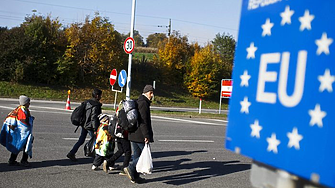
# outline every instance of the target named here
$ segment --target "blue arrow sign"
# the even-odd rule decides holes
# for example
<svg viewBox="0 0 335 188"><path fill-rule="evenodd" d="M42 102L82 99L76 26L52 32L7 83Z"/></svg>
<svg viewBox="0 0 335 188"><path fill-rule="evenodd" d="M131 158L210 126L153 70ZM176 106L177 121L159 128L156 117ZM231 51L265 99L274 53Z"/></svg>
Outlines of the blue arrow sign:
<svg viewBox="0 0 335 188"><path fill-rule="evenodd" d="M121 88L124 87L127 81L127 74L125 70L121 70L121 71L118 78L118 84Z"/></svg>
<svg viewBox="0 0 335 188"><path fill-rule="evenodd" d="M255 160L286 171L317 183L323 184L335 188L335 110L334 106L335 102L335 43L335 18L334 14L335 8L335 1L328 0L320 2L312 0L274 1L243 0L240 28L233 75L233 90L231 99L226 141L226 148L251 158Z"/></svg>

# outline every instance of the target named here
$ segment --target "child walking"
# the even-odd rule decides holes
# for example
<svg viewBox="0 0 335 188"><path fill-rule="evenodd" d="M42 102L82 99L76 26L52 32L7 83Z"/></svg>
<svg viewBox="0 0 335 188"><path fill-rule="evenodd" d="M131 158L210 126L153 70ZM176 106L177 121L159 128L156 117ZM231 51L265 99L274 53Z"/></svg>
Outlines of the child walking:
<svg viewBox="0 0 335 188"><path fill-rule="evenodd" d="M106 114L101 114L98 116L100 123L100 125L97 131L97 135L96 139L95 150L96 155L94 160L93 163L92 170L97 170L100 168L98 168L103 162L106 159L113 155L114 149L115 144L111 135L108 131L109 121L110 123L110 117Z"/></svg>

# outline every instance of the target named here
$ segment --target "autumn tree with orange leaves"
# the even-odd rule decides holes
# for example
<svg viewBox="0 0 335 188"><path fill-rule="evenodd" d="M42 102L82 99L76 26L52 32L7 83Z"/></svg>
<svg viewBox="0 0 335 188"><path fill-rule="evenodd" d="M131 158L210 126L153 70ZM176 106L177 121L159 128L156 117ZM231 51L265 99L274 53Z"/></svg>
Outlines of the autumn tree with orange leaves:
<svg viewBox="0 0 335 188"><path fill-rule="evenodd" d="M184 78L184 82L188 90L194 97L203 98L209 97L211 95L216 91L217 82L219 75L218 75L220 68L221 60L219 54L215 53L213 45L207 44L204 48L198 49L195 52L188 66L187 65L186 73Z"/></svg>
<svg viewBox="0 0 335 188"><path fill-rule="evenodd" d="M80 83L84 83L87 85L100 83L102 85L108 85L108 75L113 68L117 68L120 69L127 61L126 54L123 52L122 47L123 42L120 34L115 30L113 25L105 18L101 18L97 13L96 16L90 21L87 17L84 24L72 24L70 28L66 29L65 33L68 40L68 46L65 52L63 61L58 61L58 70L64 74L64 77L75 83L70 83L73 85Z"/></svg>

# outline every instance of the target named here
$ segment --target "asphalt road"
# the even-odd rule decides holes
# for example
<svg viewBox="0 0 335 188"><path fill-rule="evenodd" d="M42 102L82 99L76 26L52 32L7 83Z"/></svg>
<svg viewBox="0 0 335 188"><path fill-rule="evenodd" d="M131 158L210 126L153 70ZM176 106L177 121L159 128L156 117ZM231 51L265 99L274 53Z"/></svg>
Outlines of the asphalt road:
<svg viewBox="0 0 335 188"><path fill-rule="evenodd" d="M114 170L107 174L101 170L95 171L91 170L93 159L85 157L81 146L77 154L78 162L72 162L65 157L79 136L79 131L73 132L75 128L70 122L71 111L65 109L65 104L60 102L44 101L34 101L30 104L31 114L36 118L34 124L34 137L33 158L29 160L32 167L8 166L7 162L10 154L5 147L0 146L0 187L63 187L143 187L171 187L175 186L190 187L252 188L249 178L250 174L251 160L224 149L225 130L227 122L223 120L195 119L191 118L185 119L155 116L152 117L155 142L151 144L154 169L152 174L145 176L147 182L143 184L132 184L127 177L118 175L118 170ZM17 100L0 99L0 120L3 121L8 113L18 105ZM116 165L122 165L122 158L117 161ZM21 153L17 159L21 160Z"/></svg>

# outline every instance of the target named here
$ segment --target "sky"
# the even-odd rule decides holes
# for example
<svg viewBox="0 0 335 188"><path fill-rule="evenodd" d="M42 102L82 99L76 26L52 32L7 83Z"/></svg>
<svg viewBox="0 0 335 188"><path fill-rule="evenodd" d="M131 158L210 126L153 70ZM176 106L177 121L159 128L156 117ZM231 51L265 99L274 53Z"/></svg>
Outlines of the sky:
<svg viewBox="0 0 335 188"><path fill-rule="evenodd" d="M190 43L197 42L201 45L205 45L208 42L212 41L218 33L224 33L232 35L237 41L241 10L242 0L147 0L136 0L135 23L134 29L138 31L145 40L148 35L156 33L168 33L169 18L171 21L171 26L172 30L178 31L182 36L187 35ZM50 15L54 19L58 18L61 23L66 26L76 22L83 23L86 17L94 17L95 12L99 12L100 16L105 17L113 24L118 32L125 34L130 32L131 15L132 7L132 0L59 0L55 1L47 0L0 0L0 26L10 28L18 26L22 23L27 15L32 15L35 11L35 14L45 16Z"/></svg>

